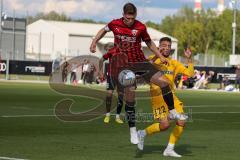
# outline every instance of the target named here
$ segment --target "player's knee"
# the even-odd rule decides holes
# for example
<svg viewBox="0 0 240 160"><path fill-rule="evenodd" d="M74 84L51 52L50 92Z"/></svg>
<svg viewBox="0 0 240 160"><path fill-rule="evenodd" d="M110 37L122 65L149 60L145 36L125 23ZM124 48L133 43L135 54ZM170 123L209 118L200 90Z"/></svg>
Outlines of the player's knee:
<svg viewBox="0 0 240 160"><path fill-rule="evenodd" d="M107 93L108 98L109 97L112 97L113 93L110 89Z"/></svg>
<svg viewBox="0 0 240 160"><path fill-rule="evenodd" d="M135 91L136 87L133 85L127 87L126 86L125 91Z"/></svg>
<svg viewBox="0 0 240 160"><path fill-rule="evenodd" d="M151 96L154 97L161 95L161 91L159 86L152 84L151 83L150 93L151 91Z"/></svg>
<svg viewBox="0 0 240 160"><path fill-rule="evenodd" d="M126 101L131 102L133 102L135 99L135 93L130 91L128 91L127 93L126 91L125 98L126 96Z"/></svg>
<svg viewBox="0 0 240 160"><path fill-rule="evenodd" d="M126 113L127 112L131 112L135 111L135 101L132 102L126 101L125 108Z"/></svg>
<svg viewBox="0 0 240 160"><path fill-rule="evenodd" d="M130 102L134 101L134 97L132 96L133 97L128 96L130 97L126 97L126 101Z"/></svg>
<svg viewBox="0 0 240 160"><path fill-rule="evenodd" d="M176 125L184 127L185 125L185 121L182 120L178 120L176 123Z"/></svg>
<svg viewBox="0 0 240 160"><path fill-rule="evenodd" d="M170 126L169 122L163 122L165 123L160 123L160 127L161 131L163 131L167 130Z"/></svg>
<svg viewBox="0 0 240 160"><path fill-rule="evenodd" d="M136 86L135 85L131 85L130 88L131 91L135 91L136 90Z"/></svg>
<svg viewBox="0 0 240 160"><path fill-rule="evenodd" d="M169 80L167 79L163 76L159 77L158 80L161 88L162 87L167 87L169 84Z"/></svg>

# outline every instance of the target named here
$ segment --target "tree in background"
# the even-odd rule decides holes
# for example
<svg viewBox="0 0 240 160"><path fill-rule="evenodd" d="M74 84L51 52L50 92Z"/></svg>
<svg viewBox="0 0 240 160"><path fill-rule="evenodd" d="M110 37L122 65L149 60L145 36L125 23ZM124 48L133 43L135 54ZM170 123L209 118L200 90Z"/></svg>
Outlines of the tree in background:
<svg viewBox="0 0 240 160"><path fill-rule="evenodd" d="M147 25L156 29L172 36L178 39L179 46L178 50L180 54L183 53L183 49L187 46L191 46L194 53L214 54L227 55L231 54L232 46L232 26L231 28L232 22L233 14L232 10L225 10L221 15L217 15L213 10L204 10L198 14L194 13L192 9L187 7L183 7L179 12L171 16L167 16L162 20L161 24L156 24L152 22L147 22ZM240 53L240 35L237 34L236 43L236 53ZM237 22L237 33L239 32L240 21L240 17L236 16L238 17ZM237 14L240 13L238 10Z"/></svg>
<svg viewBox="0 0 240 160"><path fill-rule="evenodd" d="M72 21L70 20L72 19L63 13L60 14L54 11L52 11L50 12L46 14L45 14L41 12L42 13L38 13L34 16L31 16L27 17L28 24L30 24L40 19L49 20L64 21Z"/></svg>
<svg viewBox="0 0 240 160"><path fill-rule="evenodd" d="M41 13L43 12L38 13L34 16L28 16L27 18L28 24L30 24L40 19L48 20L59 21L77 22L88 23L104 23L106 22L99 21L97 22L91 19L73 19L69 17L64 13L58 13L54 11L52 11L48 13Z"/></svg>

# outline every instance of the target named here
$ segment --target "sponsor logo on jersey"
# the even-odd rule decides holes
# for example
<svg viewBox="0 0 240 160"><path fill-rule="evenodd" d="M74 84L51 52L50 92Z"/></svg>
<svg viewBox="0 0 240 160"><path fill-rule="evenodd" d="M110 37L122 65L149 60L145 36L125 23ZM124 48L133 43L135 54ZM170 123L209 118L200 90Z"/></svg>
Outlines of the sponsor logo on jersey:
<svg viewBox="0 0 240 160"><path fill-rule="evenodd" d="M162 71L164 74L168 74L173 75L173 71Z"/></svg>
<svg viewBox="0 0 240 160"><path fill-rule="evenodd" d="M134 42L132 43L136 42L136 37L134 37L123 35L117 35L115 36L123 42Z"/></svg>

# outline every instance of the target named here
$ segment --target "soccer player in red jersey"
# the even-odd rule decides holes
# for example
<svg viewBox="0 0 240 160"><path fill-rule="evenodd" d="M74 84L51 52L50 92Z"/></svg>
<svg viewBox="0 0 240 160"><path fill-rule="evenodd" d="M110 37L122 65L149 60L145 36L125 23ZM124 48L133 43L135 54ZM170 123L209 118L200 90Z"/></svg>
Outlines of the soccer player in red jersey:
<svg viewBox="0 0 240 160"><path fill-rule="evenodd" d="M121 109L122 111L123 101L123 92L124 92L123 88L116 83L117 82L113 80L112 75L112 65L111 67L112 61L112 57L116 54L117 54L115 46L109 49L110 44L109 46L107 43L107 47L106 49L107 51L100 60L99 65L99 70L100 78L102 78L104 77L103 70L103 63L105 60L109 60L109 64L107 69L106 76L107 82L106 89L108 93L106 97L106 115L104 119L104 123L109 123L110 119L110 113L112 101L112 97L115 87L117 90L118 95L117 110L115 122L122 124L123 122L120 117Z"/></svg>
<svg viewBox="0 0 240 160"><path fill-rule="evenodd" d="M114 66L123 66L118 64L126 60L127 61L126 68L131 68L135 72L143 70L147 71L142 77L149 83L153 83L159 86L162 90L163 98L167 105L169 110L170 115L176 119L182 119L186 118L182 115L177 113L174 107L173 95L169 86L169 82L165 76L163 76L163 73L156 68L146 59L142 50L141 42L144 41L150 50L160 59L162 63L168 63L168 60L161 55L155 44L151 39L148 33L145 25L136 19L137 13L137 9L134 4L130 3L126 3L123 8L123 18L113 20L100 30L98 32L91 44L90 49L92 53L96 52L96 45L98 42L107 32L112 31L114 35L114 44L119 54L116 55L117 58L111 63L116 65ZM130 128L130 141L134 144L138 144L139 142L135 125L135 85L125 88L125 101L126 99L125 109L128 120L128 124ZM152 59L153 62L157 59ZM114 79L117 80L117 78Z"/></svg>

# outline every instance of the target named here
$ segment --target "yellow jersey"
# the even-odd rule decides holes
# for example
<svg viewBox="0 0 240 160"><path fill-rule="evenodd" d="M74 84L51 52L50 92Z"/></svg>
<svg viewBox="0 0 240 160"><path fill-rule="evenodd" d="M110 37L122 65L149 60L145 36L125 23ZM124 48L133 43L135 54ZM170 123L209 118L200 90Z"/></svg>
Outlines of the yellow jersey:
<svg viewBox="0 0 240 160"><path fill-rule="evenodd" d="M175 82L174 84L175 79L178 74L182 74L187 76L189 77L193 77L194 75L194 67L193 63L188 63L188 68L186 67L181 63L180 62L169 57L168 59L169 63L170 64L166 65L162 63L161 62L160 58L157 58L153 65L163 72L165 76L169 79L171 88L175 88ZM153 54L149 56L148 59L149 60L153 59L156 56Z"/></svg>

